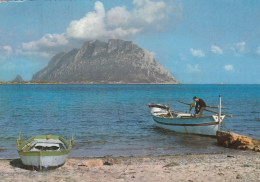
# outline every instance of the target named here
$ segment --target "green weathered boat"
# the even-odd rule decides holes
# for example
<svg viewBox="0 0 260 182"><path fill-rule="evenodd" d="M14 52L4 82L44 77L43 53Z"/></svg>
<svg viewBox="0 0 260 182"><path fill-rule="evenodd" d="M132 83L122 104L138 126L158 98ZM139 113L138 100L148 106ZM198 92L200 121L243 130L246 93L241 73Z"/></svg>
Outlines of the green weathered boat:
<svg viewBox="0 0 260 182"><path fill-rule="evenodd" d="M59 136L51 135L41 135L33 137L25 141L21 141L21 135L19 132L19 137L17 140L17 150L20 156L22 163L27 167L31 167L39 169L41 169L53 167L57 167L61 166L65 163L72 146L73 140L73 136L71 140L72 141L67 141L63 138Z"/></svg>

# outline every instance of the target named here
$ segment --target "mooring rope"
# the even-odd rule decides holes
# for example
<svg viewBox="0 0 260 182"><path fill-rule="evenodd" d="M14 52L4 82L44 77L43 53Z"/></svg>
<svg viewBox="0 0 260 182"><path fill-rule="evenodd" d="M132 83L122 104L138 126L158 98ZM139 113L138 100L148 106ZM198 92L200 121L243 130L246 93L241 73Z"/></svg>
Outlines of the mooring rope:
<svg viewBox="0 0 260 182"><path fill-rule="evenodd" d="M224 122L222 122L222 125L229 133L230 131L226 126Z"/></svg>

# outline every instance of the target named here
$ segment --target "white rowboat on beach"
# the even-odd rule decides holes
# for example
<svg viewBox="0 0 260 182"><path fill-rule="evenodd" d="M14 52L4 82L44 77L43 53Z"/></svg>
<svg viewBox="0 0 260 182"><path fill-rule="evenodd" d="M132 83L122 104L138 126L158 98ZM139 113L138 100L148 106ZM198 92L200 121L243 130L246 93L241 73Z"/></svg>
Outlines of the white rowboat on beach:
<svg viewBox="0 0 260 182"><path fill-rule="evenodd" d="M22 162L25 167L32 167L36 169L41 169L54 167L58 167L64 164L65 163L71 148L73 141L73 137L71 141L67 141L63 138L59 136L49 135L41 135L33 137L25 141L21 141L20 133L17 142L17 150L20 156Z"/></svg>

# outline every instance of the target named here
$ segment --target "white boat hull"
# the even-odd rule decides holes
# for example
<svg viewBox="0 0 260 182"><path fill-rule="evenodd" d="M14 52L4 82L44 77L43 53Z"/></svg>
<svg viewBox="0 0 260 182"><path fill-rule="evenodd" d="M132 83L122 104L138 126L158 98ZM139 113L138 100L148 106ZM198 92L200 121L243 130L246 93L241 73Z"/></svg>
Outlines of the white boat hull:
<svg viewBox="0 0 260 182"><path fill-rule="evenodd" d="M26 156L20 155L21 160L24 165L29 166L33 166L37 168L44 168L55 167L63 165L65 163L68 156L68 154L64 155L50 156Z"/></svg>
<svg viewBox="0 0 260 182"><path fill-rule="evenodd" d="M216 136L216 133L219 128L220 123L222 122L225 116L223 114L220 118L220 122L218 121L218 117L217 115L209 116L202 116L202 117L191 115L193 114L172 111L170 112L164 109L160 108L153 107L151 110L152 117L155 122L155 126L170 130L177 132L189 134L209 135Z"/></svg>
<svg viewBox="0 0 260 182"><path fill-rule="evenodd" d="M221 114L221 96L219 96L219 100L218 113L211 111L212 112L217 114L218 115L207 116L203 116L193 115L189 113L174 111L175 110L170 110L170 106L165 106L158 104L151 104L147 105L151 108L151 113L156 126L166 129L181 133L192 134L209 135L216 136L216 132L220 129L220 126L223 121L225 117L226 116ZM183 103L189 105L190 105L190 112L192 108L192 104Z"/></svg>
<svg viewBox="0 0 260 182"><path fill-rule="evenodd" d="M169 130L181 133L192 134L209 135L216 136L216 132L218 129L218 122L214 121L210 121L210 117L209 119L208 117L209 121L205 121L205 118L188 119L170 118L163 118L155 116L153 116L153 118L155 122L155 126L163 128ZM198 121L201 119L203 121Z"/></svg>

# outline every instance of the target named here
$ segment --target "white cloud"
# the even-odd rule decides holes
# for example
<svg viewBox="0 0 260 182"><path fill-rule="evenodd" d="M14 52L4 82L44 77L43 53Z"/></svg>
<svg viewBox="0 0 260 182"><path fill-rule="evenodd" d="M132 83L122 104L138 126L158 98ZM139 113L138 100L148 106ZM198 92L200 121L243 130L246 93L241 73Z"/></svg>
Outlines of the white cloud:
<svg viewBox="0 0 260 182"><path fill-rule="evenodd" d="M33 54L40 51L48 53L48 51L60 51L62 47L69 47L72 42L75 44L82 44L82 41L97 39L105 40L111 38L119 38L123 39L129 36L135 35L140 32L147 30L152 31L157 31L163 27L168 20L168 17L170 12L168 7L166 3L162 1L142 0L133 0L134 8L130 11L127 10L125 6L118 6L113 8L106 12L103 4L99 1L95 2L94 7L94 11L88 13L83 17L81 19L72 21L69 25L64 33L60 34L48 34L44 35L41 39L36 41L26 42L22 44L22 49L28 52L28 54Z"/></svg>
<svg viewBox="0 0 260 182"><path fill-rule="evenodd" d="M56 51L60 51L65 47L66 47L69 41L65 38L64 34L46 34L46 35L41 38L41 39L37 41L33 41L25 43L22 43L22 47L16 51L17 54L28 55L33 55L35 56L49 58L56 54Z"/></svg>
<svg viewBox="0 0 260 182"><path fill-rule="evenodd" d="M5 51L6 51L7 54L11 54L12 52L12 47L7 45L5 47L4 45L2 49Z"/></svg>
<svg viewBox="0 0 260 182"><path fill-rule="evenodd" d="M64 36L63 34L47 34L39 40L37 41L33 41L25 43L22 43L22 48L25 50L40 50L38 49L43 48L47 47L52 48L56 46L66 45L68 42L68 41Z"/></svg>
<svg viewBox="0 0 260 182"><path fill-rule="evenodd" d="M211 47L211 51L216 54L223 54L223 50L219 47L215 45L212 45Z"/></svg>
<svg viewBox="0 0 260 182"><path fill-rule="evenodd" d="M205 55L203 51L199 49L197 50L196 50L192 48L191 47L190 52L194 57L204 57Z"/></svg>
<svg viewBox="0 0 260 182"><path fill-rule="evenodd" d="M103 37L106 33L104 18L105 18L105 10L103 5L101 2L97 1L94 6L95 11L87 13L84 17L79 20L76 20L72 21L66 31L66 36L71 38L84 39L90 38L95 39L99 37Z"/></svg>
<svg viewBox="0 0 260 182"><path fill-rule="evenodd" d="M0 0L0 3L9 2L9 3L11 2L18 3L16 2L21 3L27 0Z"/></svg>
<svg viewBox="0 0 260 182"><path fill-rule="evenodd" d="M127 11L125 6L121 7L117 7L113 8L109 11L108 10L107 17L107 21L108 25L116 26L119 25L126 25L129 21L131 17L131 13Z"/></svg>
<svg viewBox="0 0 260 182"><path fill-rule="evenodd" d="M124 29L120 27L113 30L109 31L108 30L108 34L106 34L110 36L107 38L122 38L130 35L134 35L142 30L140 29L131 28L129 29Z"/></svg>
<svg viewBox="0 0 260 182"><path fill-rule="evenodd" d="M245 50L246 42L242 41L243 42L240 42L233 44L232 48L231 46L231 51L232 49L236 56L237 54L237 56L240 55L241 53L245 53L246 48Z"/></svg>
<svg viewBox="0 0 260 182"><path fill-rule="evenodd" d="M135 17L136 18L145 22L149 24L155 22L157 22L164 19L167 16L168 12L167 13L168 9L166 3L162 1L156 2L155 2L148 0L134 0L133 2L136 7L136 8L133 13Z"/></svg>
<svg viewBox="0 0 260 182"><path fill-rule="evenodd" d="M11 46L7 45L3 46L0 46L0 60L4 60L8 58L13 52L13 50Z"/></svg>
<svg viewBox="0 0 260 182"><path fill-rule="evenodd" d="M95 11L87 13L84 17L79 20L72 21L67 29L65 34L67 38L84 39L93 39L116 38L122 38L126 37L130 35L134 35L144 30L146 26L154 25L154 27L158 27L161 23L161 21L166 18L168 13L166 5L163 1L155 2L148 0L133 0L134 8L132 11L127 11L125 6L121 6L115 7L111 9L106 13L104 7L102 3L98 1L95 4Z"/></svg>
<svg viewBox="0 0 260 182"><path fill-rule="evenodd" d="M188 72L200 72L199 65L197 64L196 63L193 67L191 64L187 64L187 68Z"/></svg>
<svg viewBox="0 0 260 182"><path fill-rule="evenodd" d="M38 44L43 47L53 47L59 45L65 45L69 42L68 41L64 36L63 34L46 34L44 37L39 40Z"/></svg>
<svg viewBox="0 0 260 182"><path fill-rule="evenodd" d="M229 65L225 65L224 68L226 71L233 71L234 70L233 65L227 64Z"/></svg>
<svg viewBox="0 0 260 182"><path fill-rule="evenodd" d="M235 44L236 49L241 52L242 52L246 49L245 48L246 43L243 41L244 42L239 42Z"/></svg>

